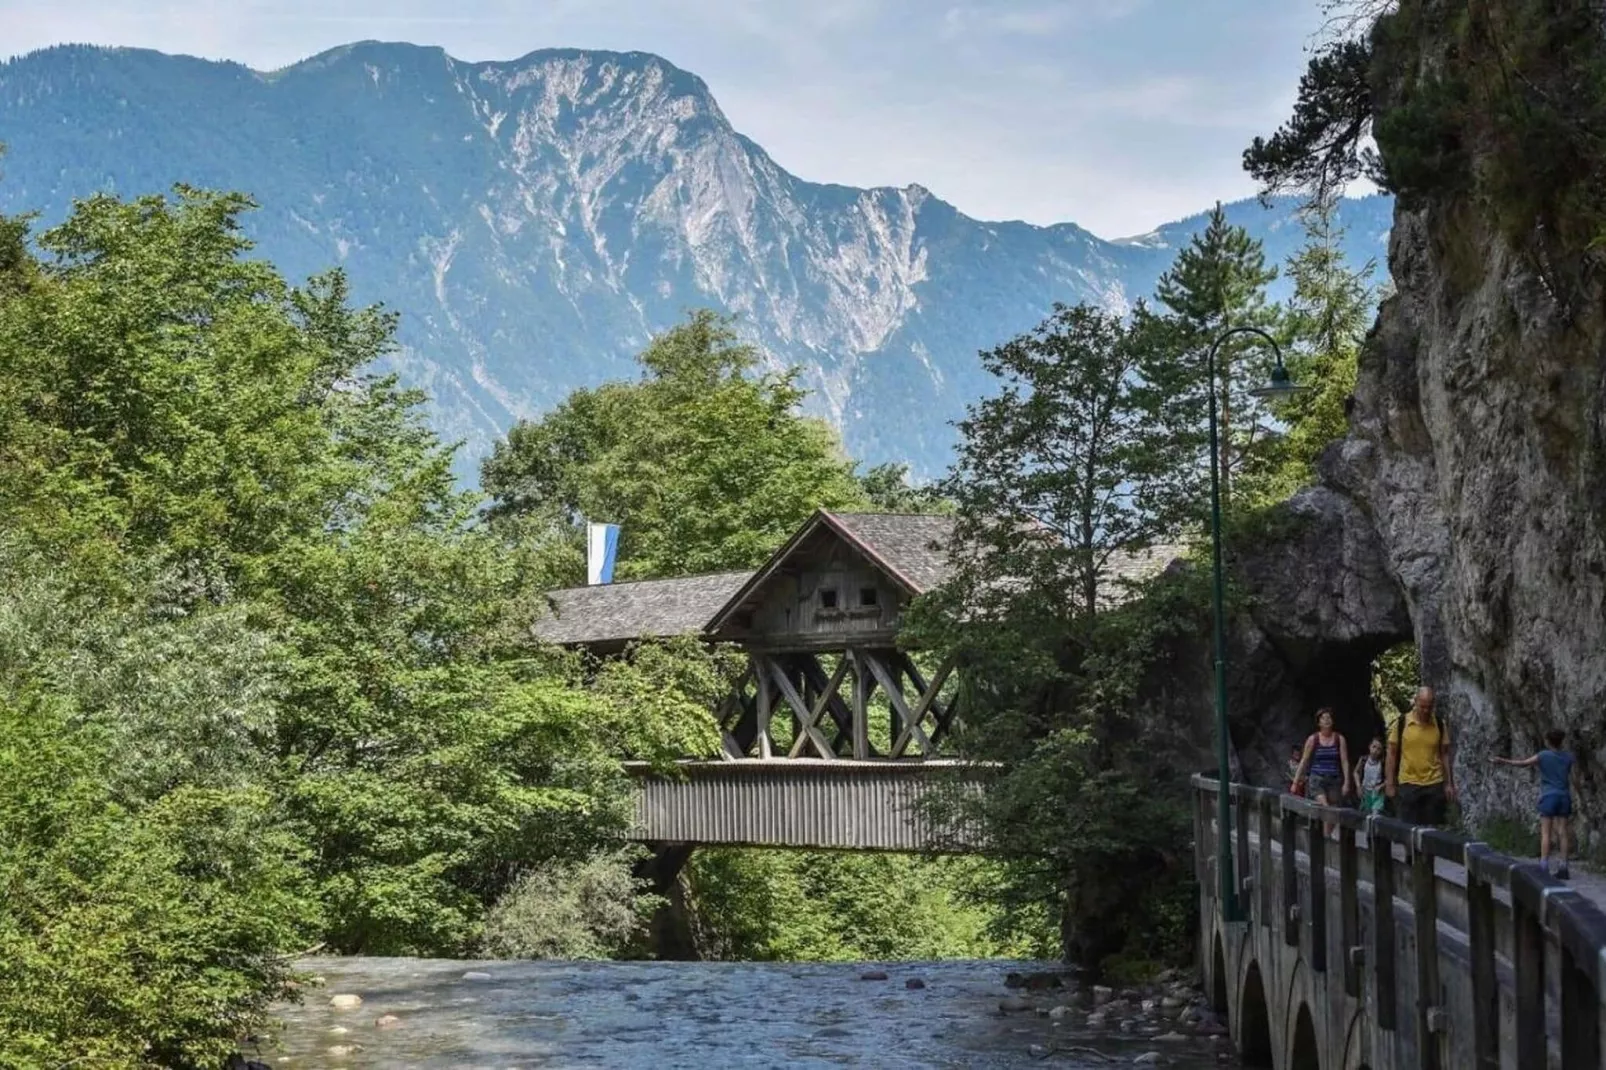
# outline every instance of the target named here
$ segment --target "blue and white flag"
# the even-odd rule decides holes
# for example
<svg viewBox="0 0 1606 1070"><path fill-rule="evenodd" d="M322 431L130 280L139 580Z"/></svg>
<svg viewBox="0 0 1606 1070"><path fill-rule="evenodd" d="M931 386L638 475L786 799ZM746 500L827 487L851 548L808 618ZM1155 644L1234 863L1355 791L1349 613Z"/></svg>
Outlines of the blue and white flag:
<svg viewBox="0 0 1606 1070"><path fill-rule="evenodd" d="M620 526L615 524L588 523L587 539L588 585L611 584L615 563Z"/></svg>

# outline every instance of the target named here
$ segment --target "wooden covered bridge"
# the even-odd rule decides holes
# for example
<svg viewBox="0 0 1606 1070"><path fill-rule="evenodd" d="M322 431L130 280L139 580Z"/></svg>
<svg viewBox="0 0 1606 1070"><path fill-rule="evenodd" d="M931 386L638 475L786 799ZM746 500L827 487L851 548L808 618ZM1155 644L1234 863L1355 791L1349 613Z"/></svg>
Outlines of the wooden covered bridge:
<svg viewBox="0 0 1606 1070"><path fill-rule="evenodd" d="M718 757L688 756L675 777L656 777L644 766L628 766L639 778L635 837L659 845L715 844L904 851L927 849L970 850L978 846L970 829L932 826L923 813L922 801L938 783L957 781L964 790L979 790L988 767L964 762L944 749L964 706L954 663L923 664L897 642L906 607L947 577L952 518L932 515L817 512L758 570L580 587L551 592L552 614L534 625L537 638L611 657L638 640L690 635L742 647L748 668L715 711L722 745ZM1141 573L1169 560L1164 550L1121 561L1121 574Z"/></svg>

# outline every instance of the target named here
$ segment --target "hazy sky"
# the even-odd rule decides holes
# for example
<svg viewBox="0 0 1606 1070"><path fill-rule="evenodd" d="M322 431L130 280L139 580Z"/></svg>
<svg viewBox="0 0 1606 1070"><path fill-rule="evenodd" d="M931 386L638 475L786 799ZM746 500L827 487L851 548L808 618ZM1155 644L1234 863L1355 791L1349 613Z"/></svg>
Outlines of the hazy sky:
<svg viewBox="0 0 1606 1070"><path fill-rule="evenodd" d="M369 38L440 45L463 60L506 59L543 47L572 46L652 51L704 77L734 125L801 178L865 186L921 183L974 217L1042 222L1074 221L1107 237L1131 234L1254 191L1238 162L1250 137L1272 130L1287 112L1321 16L1316 0L0 0L0 46L16 53L63 41L151 47L275 68L338 44Z"/></svg>

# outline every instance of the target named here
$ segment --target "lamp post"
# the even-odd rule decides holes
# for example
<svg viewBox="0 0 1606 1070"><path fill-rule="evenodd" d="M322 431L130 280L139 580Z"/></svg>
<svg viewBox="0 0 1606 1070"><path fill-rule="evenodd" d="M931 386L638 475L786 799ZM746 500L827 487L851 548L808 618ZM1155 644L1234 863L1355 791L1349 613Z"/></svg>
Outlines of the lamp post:
<svg viewBox="0 0 1606 1070"><path fill-rule="evenodd" d="M1217 844L1218 899L1224 921L1243 921L1243 913L1238 899L1229 834L1229 793L1230 771L1227 709L1224 577L1222 558L1222 511L1220 491L1220 442L1217 418L1217 353L1223 342L1238 334L1255 334L1271 346L1276 361L1268 385L1248 391L1251 396L1268 399L1286 398L1304 389L1291 383L1278 342L1267 332L1257 327L1241 326L1228 329L1213 340L1207 356L1211 493L1211 518L1213 585L1213 630L1217 761L1218 765Z"/></svg>

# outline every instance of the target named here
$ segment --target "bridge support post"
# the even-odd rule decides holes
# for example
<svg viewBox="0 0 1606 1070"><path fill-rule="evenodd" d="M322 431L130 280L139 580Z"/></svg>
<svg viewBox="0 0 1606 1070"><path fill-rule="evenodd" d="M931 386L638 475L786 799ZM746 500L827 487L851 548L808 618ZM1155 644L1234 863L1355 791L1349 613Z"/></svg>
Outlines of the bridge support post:
<svg viewBox="0 0 1606 1070"><path fill-rule="evenodd" d="M1344 984L1345 994L1353 998L1359 998L1361 994L1361 972L1363 949L1360 945L1360 933L1358 854L1355 831L1346 825L1339 828L1340 927L1342 936Z"/></svg>
<svg viewBox="0 0 1606 1070"><path fill-rule="evenodd" d="M1495 903L1492 888L1484 871L1488 849L1479 845L1469 845L1466 852L1466 872L1473 1011L1474 1053L1477 1070L1500 1070L1499 1034L1499 1000L1496 961Z"/></svg>
<svg viewBox="0 0 1606 1070"><path fill-rule="evenodd" d="M1273 802L1270 796L1261 796L1259 804L1259 921L1262 926L1269 928L1275 925L1275 911L1273 905L1275 886L1275 873L1272 854L1274 837Z"/></svg>
<svg viewBox="0 0 1606 1070"><path fill-rule="evenodd" d="M1396 949L1394 906L1394 863L1392 842L1378 832L1375 819L1368 826L1368 838L1372 861L1373 905L1373 945L1371 957L1376 984L1377 1021L1380 1028L1392 1032L1397 1027L1397 991L1395 971Z"/></svg>
<svg viewBox="0 0 1606 1070"><path fill-rule="evenodd" d="M1234 873L1237 884L1238 901L1244 911L1243 920L1249 920L1249 913L1255 877L1249 861L1249 808L1243 796L1235 796L1232 801L1235 813L1236 859Z"/></svg>
<svg viewBox="0 0 1606 1070"><path fill-rule="evenodd" d="M1511 922L1513 929L1511 951L1516 969L1516 1067L1520 1070L1545 1070L1545 932L1541 916L1546 905L1536 884L1533 888L1514 871L1511 883Z"/></svg>
<svg viewBox="0 0 1606 1070"><path fill-rule="evenodd" d="M1561 1063L1563 1067L1599 1067L1601 1054L1601 997L1584 965L1575 954L1570 941L1564 939L1562 943L1560 982L1561 1024ZM1599 933L1596 938L1606 937L1606 933ZM1594 962L1599 963L1598 953Z"/></svg>
<svg viewBox="0 0 1606 1070"><path fill-rule="evenodd" d="M1284 909L1284 936L1287 946L1297 948L1299 944L1301 925L1297 862L1297 837L1298 819L1294 813L1284 810L1281 823L1282 901Z"/></svg>
<svg viewBox="0 0 1606 1070"><path fill-rule="evenodd" d="M1325 973L1327 966L1327 944L1326 836L1322 819L1312 817L1307 824L1309 880L1309 907L1311 943L1309 957L1311 969L1318 973Z"/></svg>
<svg viewBox="0 0 1606 1070"><path fill-rule="evenodd" d="M1434 858L1424 849L1422 841L1424 830L1417 829L1411 855L1412 897L1416 959L1416 1006L1419 1070L1440 1070L1440 1030L1439 1014L1440 990L1438 965L1437 892Z"/></svg>

